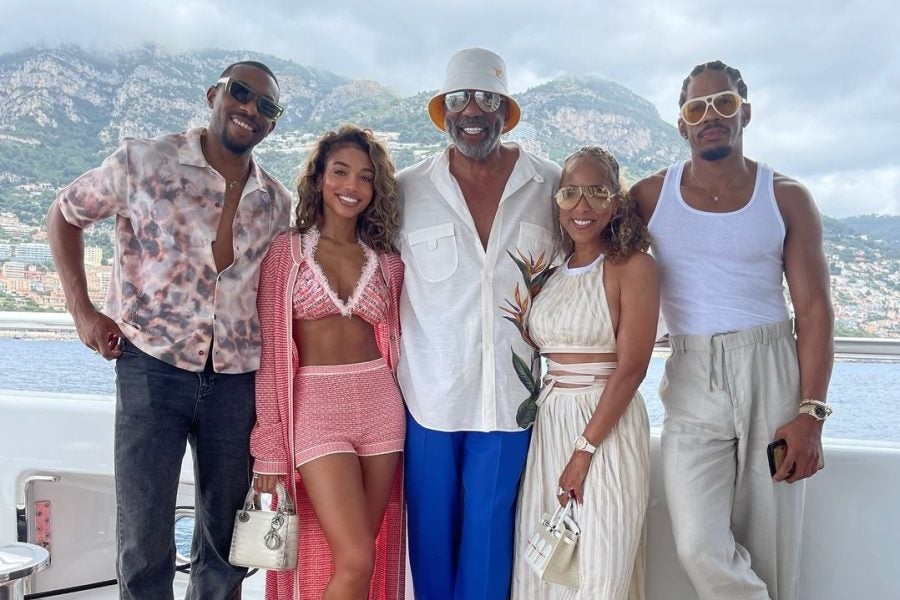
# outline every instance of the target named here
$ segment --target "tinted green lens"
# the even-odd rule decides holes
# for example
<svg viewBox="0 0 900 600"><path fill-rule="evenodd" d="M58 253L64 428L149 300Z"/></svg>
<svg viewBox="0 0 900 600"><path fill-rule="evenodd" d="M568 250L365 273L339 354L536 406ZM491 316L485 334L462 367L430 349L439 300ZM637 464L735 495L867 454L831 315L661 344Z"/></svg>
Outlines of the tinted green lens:
<svg viewBox="0 0 900 600"><path fill-rule="evenodd" d="M268 118L273 120L278 118L283 112L282 107L276 103L270 98L266 96L260 96L258 100L257 105L259 112Z"/></svg>
<svg viewBox="0 0 900 600"><path fill-rule="evenodd" d="M246 85L236 80L230 80L228 87L228 91L234 99L241 103L246 103L252 101L256 94Z"/></svg>
<svg viewBox="0 0 900 600"><path fill-rule="evenodd" d="M247 85L240 81L230 78L226 78L219 81L219 83L226 82L226 92L238 102L242 104L251 102L256 98L256 105L259 113L270 120L274 120L281 116L283 112L283 108L270 97L258 94Z"/></svg>

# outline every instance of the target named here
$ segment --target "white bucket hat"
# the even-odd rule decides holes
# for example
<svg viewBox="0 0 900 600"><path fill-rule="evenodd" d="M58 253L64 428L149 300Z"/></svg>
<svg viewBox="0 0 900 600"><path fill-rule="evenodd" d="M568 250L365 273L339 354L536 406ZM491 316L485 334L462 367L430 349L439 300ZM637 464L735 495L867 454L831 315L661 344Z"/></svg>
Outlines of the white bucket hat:
<svg viewBox="0 0 900 600"><path fill-rule="evenodd" d="M506 66L504 60L498 55L488 50L479 48L471 48L458 51L451 58L447 66L444 84L439 92L431 98L428 104L428 113L434 125L441 131L445 131L444 117L445 113L444 95L450 92L461 90L479 90L497 93L505 97L507 101L507 117L503 133L510 131L517 125L520 119L521 111L516 101L509 96L506 75Z"/></svg>

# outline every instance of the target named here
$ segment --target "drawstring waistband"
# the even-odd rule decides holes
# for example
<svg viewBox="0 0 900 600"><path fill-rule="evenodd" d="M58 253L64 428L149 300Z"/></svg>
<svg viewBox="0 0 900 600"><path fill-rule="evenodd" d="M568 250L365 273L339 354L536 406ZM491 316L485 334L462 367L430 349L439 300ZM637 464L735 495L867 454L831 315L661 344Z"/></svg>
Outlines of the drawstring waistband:
<svg viewBox="0 0 900 600"><path fill-rule="evenodd" d="M724 391L726 386L725 377L726 366L725 361L726 352L732 349L758 344L767 344L773 340L793 335L793 320L787 320L773 324L760 326L741 331L721 333L710 336L671 336L669 341L673 354L681 354L691 352L708 352L709 391Z"/></svg>
<svg viewBox="0 0 900 600"><path fill-rule="evenodd" d="M543 379L544 386L536 402L539 407L558 383L577 386L565 389L580 391L598 387L614 372L617 366L617 362L566 363L560 363L547 359L548 372ZM549 371L564 371L564 373L553 373Z"/></svg>

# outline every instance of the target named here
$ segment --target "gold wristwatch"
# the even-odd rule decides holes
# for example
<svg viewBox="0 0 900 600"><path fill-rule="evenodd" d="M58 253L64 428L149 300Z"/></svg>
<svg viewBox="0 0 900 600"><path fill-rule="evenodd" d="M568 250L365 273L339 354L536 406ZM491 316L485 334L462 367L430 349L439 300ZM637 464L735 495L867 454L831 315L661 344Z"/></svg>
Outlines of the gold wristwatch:
<svg viewBox="0 0 900 600"><path fill-rule="evenodd" d="M829 405L822 401L811 399L805 399L800 403L799 414L806 414L811 416L818 421L823 421L832 414L833 410Z"/></svg>

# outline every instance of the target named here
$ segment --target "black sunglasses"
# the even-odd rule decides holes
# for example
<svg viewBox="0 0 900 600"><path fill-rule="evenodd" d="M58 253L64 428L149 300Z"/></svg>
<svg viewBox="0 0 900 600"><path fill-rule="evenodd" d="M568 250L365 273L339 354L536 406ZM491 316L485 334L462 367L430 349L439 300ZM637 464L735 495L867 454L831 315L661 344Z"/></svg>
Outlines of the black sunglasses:
<svg viewBox="0 0 900 600"><path fill-rule="evenodd" d="M225 84L225 92L238 102L242 104L252 102L255 98L257 108L260 114L271 120L276 120L281 116L284 110L283 107L276 102L271 97L259 94L246 84L238 80L228 77L223 77L217 81L217 85Z"/></svg>

